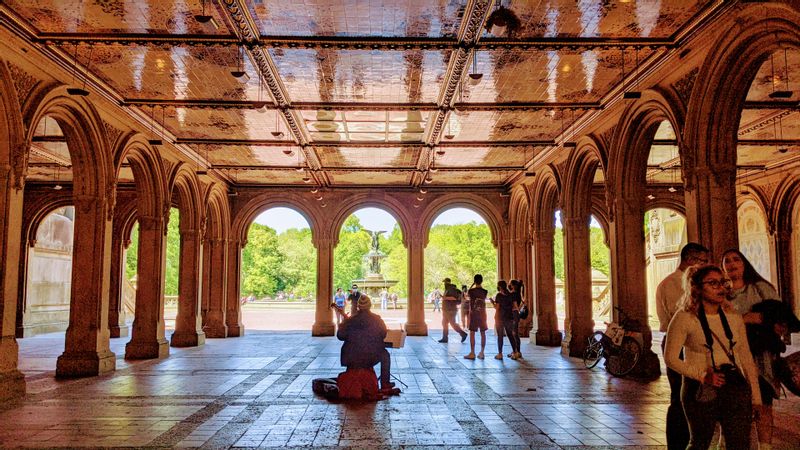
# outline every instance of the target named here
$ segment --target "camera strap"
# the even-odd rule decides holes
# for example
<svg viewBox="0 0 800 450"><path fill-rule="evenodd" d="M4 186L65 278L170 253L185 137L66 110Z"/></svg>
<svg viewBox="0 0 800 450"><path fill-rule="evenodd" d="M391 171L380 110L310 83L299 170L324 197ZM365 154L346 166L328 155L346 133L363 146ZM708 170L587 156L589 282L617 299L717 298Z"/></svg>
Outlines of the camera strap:
<svg viewBox="0 0 800 450"><path fill-rule="evenodd" d="M736 365L735 357L733 350L736 343L733 339L733 335L726 317L722 308L719 308L718 313L725 334L729 342L730 351L729 352L716 334L710 329L704 308L700 304L697 315L699 320L705 337L706 342L705 346L711 353L712 367L716 370L717 368L714 357L713 346L713 341L715 337L733 365Z"/></svg>

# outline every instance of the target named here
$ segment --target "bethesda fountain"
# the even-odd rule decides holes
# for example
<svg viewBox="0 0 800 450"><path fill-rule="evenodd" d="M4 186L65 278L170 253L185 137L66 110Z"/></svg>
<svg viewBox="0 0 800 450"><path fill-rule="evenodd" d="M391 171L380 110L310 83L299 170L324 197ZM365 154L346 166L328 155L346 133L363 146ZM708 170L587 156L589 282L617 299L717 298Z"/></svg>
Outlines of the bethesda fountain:
<svg viewBox="0 0 800 450"><path fill-rule="evenodd" d="M377 299L383 289L389 290L399 282L396 280L387 280L381 272L381 262L387 255L380 250L379 236L386 231L379 231L363 230L371 235L371 244L370 249L364 257L364 262L367 269L365 278L354 280L351 282L358 285L360 289L373 299Z"/></svg>

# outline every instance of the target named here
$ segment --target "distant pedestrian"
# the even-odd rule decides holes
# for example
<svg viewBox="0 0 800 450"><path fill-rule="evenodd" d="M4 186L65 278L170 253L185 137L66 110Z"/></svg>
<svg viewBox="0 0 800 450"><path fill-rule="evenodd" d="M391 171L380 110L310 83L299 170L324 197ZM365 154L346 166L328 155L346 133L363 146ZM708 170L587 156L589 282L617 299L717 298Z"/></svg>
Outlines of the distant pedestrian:
<svg viewBox="0 0 800 450"><path fill-rule="evenodd" d="M385 288L380 292L381 310L384 310L388 309L388 292Z"/></svg>
<svg viewBox="0 0 800 450"><path fill-rule="evenodd" d="M433 303L434 307L433 310L434 312L438 311L440 312L442 311L441 306L442 295L438 288L433 291Z"/></svg>
<svg viewBox="0 0 800 450"><path fill-rule="evenodd" d="M344 318L344 313L345 307L346 297L342 288L338 288L334 296L334 303L337 308L335 309L337 320L337 324L341 324Z"/></svg>
<svg viewBox="0 0 800 450"><path fill-rule="evenodd" d="M497 284L498 291L495 297L494 303L497 309L496 319L499 320L501 325L496 327L502 329L508 337L512 348L512 354L511 359L515 360L519 358L518 340L517 339L518 331L513 329L514 319L513 311L514 307L513 297L507 288L507 284L505 280L499 280ZM498 329L497 341L498 353L494 358L499 360L503 358L503 336Z"/></svg>
<svg viewBox="0 0 800 450"><path fill-rule="evenodd" d="M462 343L466 340L467 334L456 322L456 318L458 311L458 306L461 302L462 292L455 287L451 282L450 277L443 280L445 290L443 298L443 316L442 320L443 334L439 342L444 343L448 343L449 326L452 326L454 330L460 334Z"/></svg>

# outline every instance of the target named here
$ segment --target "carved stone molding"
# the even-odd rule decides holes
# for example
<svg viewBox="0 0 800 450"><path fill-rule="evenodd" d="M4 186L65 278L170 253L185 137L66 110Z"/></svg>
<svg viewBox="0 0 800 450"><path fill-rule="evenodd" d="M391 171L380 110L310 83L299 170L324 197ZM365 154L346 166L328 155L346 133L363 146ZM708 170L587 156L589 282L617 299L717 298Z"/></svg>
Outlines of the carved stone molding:
<svg viewBox="0 0 800 450"><path fill-rule="evenodd" d="M11 144L11 157L12 165L11 169L12 173L12 185L16 190L20 190L24 188L27 171L28 160L29 154L26 150L27 146L22 143L18 143L14 144Z"/></svg>
<svg viewBox="0 0 800 450"><path fill-rule="evenodd" d="M25 104L26 101L35 87L40 81L36 78L17 66L11 63L6 63L12 76L12 81L15 87L20 107Z"/></svg>
<svg viewBox="0 0 800 450"><path fill-rule="evenodd" d="M696 79L699 72L699 68L694 68L686 74L674 84L674 88L679 95L684 104L688 104L690 99L692 90Z"/></svg>
<svg viewBox="0 0 800 450"><path fill-rule="evenodd" d="M122 131L104 121L103 120L103 124L108 141L109 146L113 149L114 144L122 133Z"/></svg>

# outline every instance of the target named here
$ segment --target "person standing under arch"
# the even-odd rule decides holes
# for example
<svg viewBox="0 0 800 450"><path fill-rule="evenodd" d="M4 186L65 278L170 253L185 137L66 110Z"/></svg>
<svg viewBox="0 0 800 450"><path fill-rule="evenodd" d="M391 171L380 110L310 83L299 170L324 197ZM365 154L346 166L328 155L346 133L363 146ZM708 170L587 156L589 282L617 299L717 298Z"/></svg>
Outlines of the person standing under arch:
<svg viewBox="0 0 800 450"><path fill-rule="evenodd" d="M438 342L447 344L448 340L449 329L448 325L452 326L454 330L460 334L462 343L466 340L467 334L456 322L456 316L458 312L458 306L461 302L462 292L452 283L450 277L443 280L445 290L443 298L442 317L442 321L443 333L442 337Z"/></svg>
<svg viewBox="0 0 800 450"><path fill-rule="evenodd" d="M484 352L486 344L487 317L486 310L486 299L488 294L487 290L482 288L483 276L477 273L474 277L474 281L467 294L470 302L468 309L469 313L469 317L468 321L469 325L470 349L470 353L463 358L473 360L476 358L475 349L475 332L479 330L481 337L481 347L480 351L477 355L477 359L484 359Z"/></svg>

